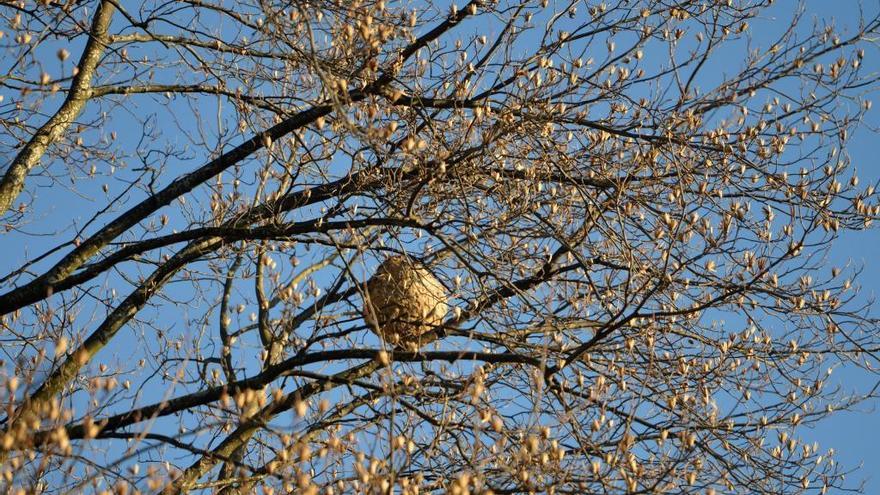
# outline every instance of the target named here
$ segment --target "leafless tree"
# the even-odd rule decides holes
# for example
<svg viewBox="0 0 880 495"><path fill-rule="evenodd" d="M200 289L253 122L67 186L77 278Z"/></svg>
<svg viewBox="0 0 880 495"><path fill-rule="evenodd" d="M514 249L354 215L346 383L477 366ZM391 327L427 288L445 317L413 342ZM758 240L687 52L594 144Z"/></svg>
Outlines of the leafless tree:
<svg viewBox="0 0 880 495"><path fill-rule="evenodd" d="M436 0L177 0L8 0L1 3L0 180L0 344L4 353L0 445L2 485L11 493L554 493L825 493L857 488L828 448L804 440L802 428L866 398L826 385L837 365L877 370L880 335L854 280L857 268L829 266L827 251L841 231L866 228L880 211L874 186L860 184L846 150L848 136L859 127L878 79L861 67L866 48L880 33L880 18L867 17L847 31L792 11L790 28L756 37L749 25L767 9L764 0L474 0L462 6ZM394 256L442 283L450 310L413 345L391 345L363 310L370 302L368 281L380 262Z"/></svg>

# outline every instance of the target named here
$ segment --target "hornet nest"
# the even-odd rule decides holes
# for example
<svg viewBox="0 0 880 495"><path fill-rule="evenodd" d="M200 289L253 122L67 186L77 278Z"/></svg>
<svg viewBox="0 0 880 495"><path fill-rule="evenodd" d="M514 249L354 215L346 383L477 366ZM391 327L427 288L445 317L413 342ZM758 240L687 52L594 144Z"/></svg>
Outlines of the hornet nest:
<svg viewBox="0 0 880 495"><path fill-rule="evenodd" d="M428 269L403 256L398 255L389 258L379 265L371 279L367 283L363 310L366 322L374 332L385 341L395 346L420 347L416 343L420 336L440 325L448 309L446 292L444 287Z"/></svg>

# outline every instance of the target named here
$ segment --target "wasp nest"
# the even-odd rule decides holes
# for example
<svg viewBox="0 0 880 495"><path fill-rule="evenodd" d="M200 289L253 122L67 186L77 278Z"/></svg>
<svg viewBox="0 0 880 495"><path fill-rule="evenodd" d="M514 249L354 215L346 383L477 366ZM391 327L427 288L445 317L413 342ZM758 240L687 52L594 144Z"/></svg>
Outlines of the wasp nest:
<svg viewBox="0 0 880 495"><path fill-rule="evenodd" d="M448 309L445 288L429 270L402 256L394 256L386 260L379 266L371 279L367 283L364 307L365 318L370 328L384 340L394 345L405 345L410 347L417 342L419 337L440 325Z"/></svg>

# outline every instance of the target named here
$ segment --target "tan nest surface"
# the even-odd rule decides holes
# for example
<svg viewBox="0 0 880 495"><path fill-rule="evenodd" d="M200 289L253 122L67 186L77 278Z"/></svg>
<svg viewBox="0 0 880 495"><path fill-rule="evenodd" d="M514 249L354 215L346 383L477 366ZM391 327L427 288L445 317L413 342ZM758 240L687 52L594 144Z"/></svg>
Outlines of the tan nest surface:
<svg viewBox="0 0 880 495"><path fill-rule="evenodd" d="M420 336L432 330L441 323L448 310L445 288L429 270L402 256L395 256L383 261L367 284L363 311L366 321L372 330L384 340L394 345L403 345L415 343Z"/></svg>

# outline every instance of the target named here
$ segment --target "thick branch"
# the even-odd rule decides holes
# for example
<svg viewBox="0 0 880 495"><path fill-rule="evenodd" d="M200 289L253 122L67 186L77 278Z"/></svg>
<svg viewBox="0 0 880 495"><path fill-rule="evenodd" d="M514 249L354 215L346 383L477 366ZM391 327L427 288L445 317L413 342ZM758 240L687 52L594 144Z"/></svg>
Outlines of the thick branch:
<svg viewBox="0 0 880 495"><path fill-rule="evenodd" d="M114 12L113 2L103 1L99 5L93 20L89 36L78 65L78 71L63 103L56 113L38 130L10 164L0 182L0 215L9 210L14 200L22 191L27 174L37 165L48 148L57 141L81 112L89 98L91 84L98 64L106 45L108 29Z"/></svg>
<svg viewBox="0 0 880 495"><path fill-rule="evenodd" d="M246 141L196 170L177 179L160 191L148 197L109 223L67 255L48 271L25 285L12 290L0 296L0 316L42 299L53 293L56 284L72 273L100 251L104 246L129 228L180 196L186 193L265 146L267 142L275 141L295 130L305 126L335 110L331 104L325 104L304 110ZM474 1L461 11L450 17L403 49L397 59L403 61L456 25L472 11L471 6L478 7L481 2ZM377 94L394 79L394 68L361 90L353 90L348 93L348 101L353 102L362 100L371 94ZM297 203L298 198L287 198Z"/></svg>

